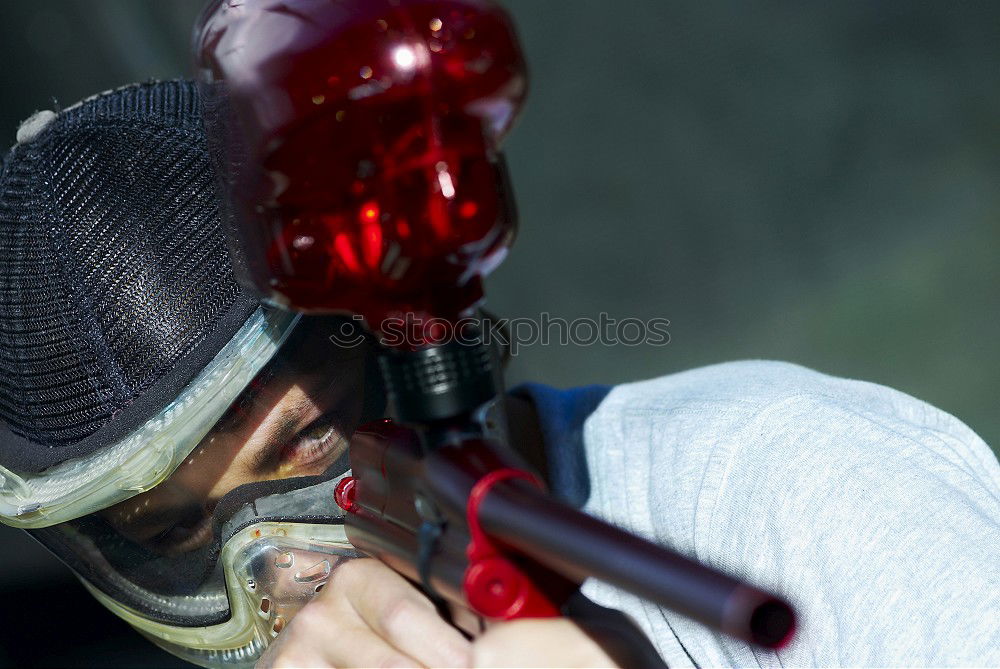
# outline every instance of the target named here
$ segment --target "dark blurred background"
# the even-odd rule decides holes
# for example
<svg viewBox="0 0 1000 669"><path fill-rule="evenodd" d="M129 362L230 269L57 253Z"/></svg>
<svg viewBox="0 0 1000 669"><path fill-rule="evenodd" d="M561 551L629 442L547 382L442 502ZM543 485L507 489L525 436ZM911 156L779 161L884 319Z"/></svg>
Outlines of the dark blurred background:
<svg viewBox="0 0 1000 669"><path fill-rule="evenodd" d="M538 318L543 311L559 317L669 318L672 342L666 347L527 347L512 363L511 380L535 379L558 385L635 380L735 358L776 358L896 387L957 415L996 447L1000 442L998 345L1000 341L1000 259L995 257L1000 239L1000 2L775 2L627 0L506 0L520 27L533 72L532 101L507 146L522 216L522 233L512 256L490 283L491 308L504 316ZM38 109L57 108L126 82L189 75L189 33L202 0L4 0L0 5L0 140L10 146L19 122ZM53 560L14 530L0 530L0 590L7 601L0 626L0 666L176 666L95 604Z"/></svg>

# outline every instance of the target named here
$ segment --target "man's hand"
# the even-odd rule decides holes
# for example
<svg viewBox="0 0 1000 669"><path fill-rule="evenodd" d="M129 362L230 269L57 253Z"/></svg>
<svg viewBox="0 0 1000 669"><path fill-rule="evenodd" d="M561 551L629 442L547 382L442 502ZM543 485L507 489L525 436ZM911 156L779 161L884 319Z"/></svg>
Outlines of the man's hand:
<svg viewBox="0 0 1000 669"><path fill-rule="evenodd" d="M527 619L494 625L473 644L473 666L479 668L520 667L608 668L617 666L592 639L585 634L571 621L565 618Z"/></svg>
<svg viewBox="0 0 1000 669"><path fill-rule="evenodd" d="M614 667L613 663L595 643L567 619L526 620L494 625L474 643L468 641L454 628L439 616L431 602L407 581L377 560L359 558L338 567L327 586L297 614L268 649L258 664L258 668L373 667Z"/></svg>
<svg viewBox="0 0 1000 669"><path fill-rule="evenodd" d="M298 613L270 646L258 664L257 668L380 667L470 667L472 662L471 645L459 632L440 617L432 603L406 580L377 560L357 559L339 566L321 592Z"/></svg>

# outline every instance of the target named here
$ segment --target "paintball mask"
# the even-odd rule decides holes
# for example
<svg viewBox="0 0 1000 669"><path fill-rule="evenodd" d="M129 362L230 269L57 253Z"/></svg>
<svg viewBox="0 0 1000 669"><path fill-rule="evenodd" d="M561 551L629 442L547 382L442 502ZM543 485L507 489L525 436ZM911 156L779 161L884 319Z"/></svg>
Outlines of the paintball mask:
<svg viewBox="0 0 1000 669"><path fill-rule="evenodd" d="M373 331L401 310L427 321L469 313L482 298L480 279L501 261L512 239L515 219L499 144L526 95L524 65L507 14L486 0L301 0L212 0L195 32L200 91L187 81L131 86L29 121L3 165L0 200L0 521L27 530L69 565L100 602L166 650L203 666L249 666L341 562L354 556L333 491L348 473L347 441L369 438L354 426L381 417L384 403L369 347L354 322L332 316L299 316L263 305L242 286L251 285L270 302L319 312L361 314ZM226 224L257 221L257 238L226 234ZM222 176L225 198L217 196L216 177Z"/></svg>
<svg viewBox="0 0 1000 669"><path fill-rule="evenodd" d="M282 627L324 584L341 561L357 555L345 538L342 513L334 501L334 486L348 472L347 445L357 424L383 415L377 375L370 372L370 348L351 320L296 315L263 307L235 283L226 247L194 83L167 82L133 86L93 98L58 114L43 113L24 126L0 176L0 490L0 521L25 529L70 566L96 598L155 643L187 660L207 666L251 666Z"/></svg>

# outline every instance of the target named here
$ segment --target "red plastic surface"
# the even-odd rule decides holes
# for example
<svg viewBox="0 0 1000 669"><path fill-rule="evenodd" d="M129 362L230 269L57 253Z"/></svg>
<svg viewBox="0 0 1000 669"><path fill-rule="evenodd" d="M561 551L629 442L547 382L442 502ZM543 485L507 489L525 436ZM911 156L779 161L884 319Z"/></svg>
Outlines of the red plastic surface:
<svg viewBox="0 0 1000 669"><path fill-rule="evenodd" d="M342 479L336 486L334 495L336 504L345 512L350 514L354 509L357 490L357 479L351 476Z"/></svg>
<svg viewBox="0 0 1000 669"><path fill-rule="evenodd" d="M523 101L528 86L524 61L508 14L488 0L217 0L205 10L195 38L210 141L223 166L245 266L245 274L270 301L310 311L361 313L376 331L386 317L457 318L482 299L481 279L501 262L512 240L515 224L498 150Z"/></svg>
<svg viewBox="0 0 1000 669"><path fill-rule="evenodd" d="M466 552L469 562L463 585L466 600L474 611L487 618L507 620L522 618L556 617L560 615L558 609L533 583L530 578L504 557L483 531L479 523L478 508L496 484L513 479L524 479L540 486L537 479L530 473L515 469L500 469L489 473L479 480L470 492L467 509L467 523L470 533L470 543Z"/></svg>

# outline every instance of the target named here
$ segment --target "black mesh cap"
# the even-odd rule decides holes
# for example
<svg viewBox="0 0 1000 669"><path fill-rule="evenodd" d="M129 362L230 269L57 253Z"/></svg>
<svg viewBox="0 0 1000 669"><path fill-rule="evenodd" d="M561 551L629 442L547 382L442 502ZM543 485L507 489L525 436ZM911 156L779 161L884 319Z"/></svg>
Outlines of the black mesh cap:
<svg viewBox="0 0 1000 669"><path fill-rule="evenodd" d="M46 126L19 133L20 142L6 155L0 175L0 464L15 471L35 472L115 443L163 409L229 342L259 304L233 280L194 83L175 81L136 85L98 96L55 116Z"/></svg>

